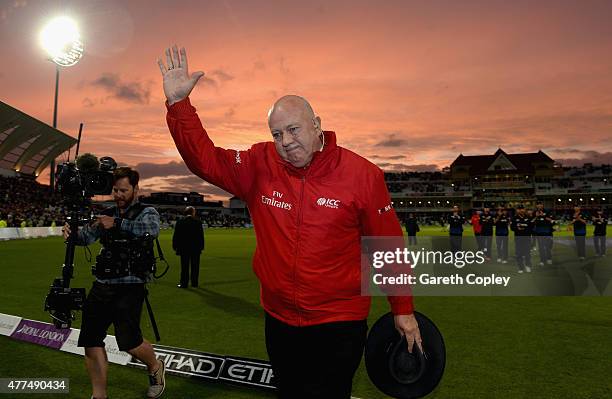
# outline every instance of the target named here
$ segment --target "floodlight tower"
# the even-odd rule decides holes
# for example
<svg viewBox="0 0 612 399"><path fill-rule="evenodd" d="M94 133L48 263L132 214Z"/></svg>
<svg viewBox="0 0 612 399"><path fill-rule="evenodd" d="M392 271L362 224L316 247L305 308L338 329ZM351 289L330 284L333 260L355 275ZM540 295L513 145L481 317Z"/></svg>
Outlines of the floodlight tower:
<svg viewBox="0 0 612 399"><path fill-rule="evenodd" d="M40 41L42 46L48 54L49 58L56 66L56 76L53 117L53 128L57 128L57 114L58 100L59 78L60 68L73 66L80 60L83 54L83 45L77 25L75 21L66 16L62 16L53 19L47 23L40 33ZM55 168L55 160L52 160L50 166L50 186L52 193L54 190Z"/></svg>

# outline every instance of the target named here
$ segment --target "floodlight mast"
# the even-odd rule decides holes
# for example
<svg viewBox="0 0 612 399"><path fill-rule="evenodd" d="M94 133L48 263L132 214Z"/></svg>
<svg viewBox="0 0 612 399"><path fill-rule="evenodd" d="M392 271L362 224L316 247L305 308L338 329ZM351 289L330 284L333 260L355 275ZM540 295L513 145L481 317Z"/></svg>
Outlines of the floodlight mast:
<svg viewBox="0 0 612 399"><path fill-rule="evenodd" d="M40 38L41 44L49 56L49 60L55 64L56 68L53 120L53 128L57 128L57 115L60 67L69 67L75 65L82 57L84 48L77 25L72 19L62 16L53 19L44 27L40 34ZM50 163L50 187L52 192L54 192L55 168L55 158Z"/></svg>

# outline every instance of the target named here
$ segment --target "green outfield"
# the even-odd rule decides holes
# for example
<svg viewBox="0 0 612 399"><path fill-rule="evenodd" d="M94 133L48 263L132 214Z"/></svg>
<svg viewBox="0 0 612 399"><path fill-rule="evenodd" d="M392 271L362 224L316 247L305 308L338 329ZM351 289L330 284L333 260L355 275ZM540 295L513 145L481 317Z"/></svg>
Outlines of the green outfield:
<svg viewBox="0 0 612 399"><path fill-rule="evenodd" d="M612 297L415 297L415 306L436 322L445 337L448 359L446 372L440 386L429 398L467 398L612 398ZM162 338L161 344L229 355L266 359L263 330L263 317L259 302L259 287L250 265L255 245L254 231L250 229L208 229L206 233L206 249L202 258L200 289L178 290L179 261L171 250L171 231L162 232L161 242L172 267L166 276L150 285L151 298ZM48 322L50 317L43 311L43 301L52 279L59 274L65 248L60 238L0 242L0 312ZM60 397L89 398L90 388L82 357L0 337L0 377L70 377L71 393ZM271 393L169 376L165 398L272 398ZM111 364L109 371L109 396L114 399L143 398L147 385L145 371ZM353 395L360 398L385 398L369 381L362 362L354 381ZM71 286L90 288L92 277L84 249L77 248L75 278ZM389 310L385 298L374 298L369 324ZM426 227L419 234L446 235L441 227ZM149 338L153 336L148 319L143 315L143 331ZM49 398L53 395L21 395L25 398ZM612 254L603 263L612 269ZM94 256L99 248L97 244L90 247ZM73 326L80 327L80 314ZM571 234L564 229L559 235Z"/></svg>

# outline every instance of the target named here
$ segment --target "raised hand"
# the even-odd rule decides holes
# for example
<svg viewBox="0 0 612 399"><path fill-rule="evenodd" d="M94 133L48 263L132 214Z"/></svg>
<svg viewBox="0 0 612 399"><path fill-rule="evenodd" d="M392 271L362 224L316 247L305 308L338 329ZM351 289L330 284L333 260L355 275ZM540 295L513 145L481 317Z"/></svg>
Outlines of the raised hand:
<svg viewBox="0 0 612 399"><path fill-rule="evenodd" d="M171 105L187 97L191 92L199 80L205 73L201 71L194 72L189 76L186 52L185 48L180 48L180 56L178 47L175 44L172 49L168 48L165 51L167 67L163 62L161 58L158 59L158 64L163 77L163 89L169 104Z"/></svg>

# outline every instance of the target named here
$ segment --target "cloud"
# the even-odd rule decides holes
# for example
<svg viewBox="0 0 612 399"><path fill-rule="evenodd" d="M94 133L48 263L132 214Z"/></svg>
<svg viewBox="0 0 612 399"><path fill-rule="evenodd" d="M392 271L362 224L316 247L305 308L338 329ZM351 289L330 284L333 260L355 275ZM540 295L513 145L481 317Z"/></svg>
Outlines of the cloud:
<svg viewBox="0 0 612 399"><path fill-rule="evenodd" d="M285 76L289 75L291 72L290 68L287 65L287 61L285 57L283 56L282 55L279 59L279 65L278 63L280 73Z"/></svg>
<svg viewBox="0 0 612 399"><path fill-rule="evenodd" d="M234 76L225 71L217 69L205 74L199 81L203 83L216 89L220 84L220 83L224 83L233 80Z"/></svg>
<svg viewBox="0 0 612 399"><path fill-rule="evenodd" d="M170 161L170 162L161 164L155 163L148 163L146 162L137 164L134 168L140 173L142 179L147 179L155 177L161 177L173 175L178 175L193 176L192 172L188 169L184 162L180 161Z"/></svg>
<svg viewBox="0 0 612 399"><path fill-rule="evenodd" d="M404 164L399 164L393 163L383 162L381 163L377 163L378 166L385 171L394 172L432 172L440 170L437 164L410 164L412 165Z"/></svg>
<svg viewBox="0 0 612 399"><path fill-rule="evenodd" d="M210 78L206 75L204 75L200 80L199 82L201 82L214 88L218 87L217 86L217 82L214 79Z"/></svg>
<svg viewBox="0 0 612 399"><path fill-rule="evenodd" d="M210 75L215 77L220 81L224 82L229 81L234 79L234 76L233 76L222 70L218 69L211 72Z"/></svg>
<svg viewBox="0 0 612 399"><path fill-rule="evenodd" d="M89 108L94 107L95 103L94 101L87 97L82 100L82 105L85 107Z"/></svg>
<svg viewBox="0 0 612 399"><path fill-rule="evenodd" d="M207 196L206 200L224 200L230 198L231 194L213 185L206 182L197 176L193 175L187 176L172 175L168 176L159 176L142 179L139 184L142 194L148 194L152 192L182 192L180 193L196 192Z"/></svg>
<svg viewBox="0 0 612 399"><path fill-rule="evenodd" d="M558 152L569 154L569 153L579 155L579 157L559 158L561 157L553 158L564 166L577 166L581 167L586 163L591 163L595 165L601 165L603 164L612 165L612 152L601 152L590 150L583 150L573 149L564 149Z"/></svg>
<svg viewBox="0 0 612 399"><path fill-rule="evenodd" d="M404 155L385 156L383 155L370 155L366 158L373 159L393 160L397 160L404 159L407 157Z"/></svg>
<svg viewBox="0 0 612 399"><path fill-rule="evenodd" d="M150 99L150 90L151 82L145 83L137 81L129 82L122 81L118 74L105 73L97 79L90 83L92 86L99 87L104 89L111 94L111 97L127 102L139 104L148 104Z"/></svg>
<svg viewBox="0 0 612 399"><path fill-rule="evenodd" d="M6 1L7 5L0 9L0 20L7 20L15 10L26 7L27 5L27 1L25 0L15 0L9 5Z"/></svg>
<svg viewBox="0 0 612 399"><path fill-rule="evenodd" d="M397 137L397 133L390 133L387 138L384 139L375 144L376 147L397 147L408 144L408 141L405 139Z"/></svg>
<svg viewBox="0 0 612 399"><path fill-rule="evenodd" d="M172 161L165 163L156 163L142 162L133 167L140 173L141 179L140 187L144 193L165 191L178 192L197 192L203 194L209 195L217 199L223 199L231 197L231 194L217 187L206 182L199 177L193 174L182 161Z"/></svg>
<svg viewBox="0 0 612 399"><path fill-rule="evenodd" d="M265 70L266 67L264 62L260 60L256 60L258 61L254 61L253 65L253 69L256 70Z"/></svg>

